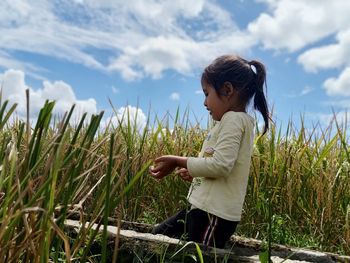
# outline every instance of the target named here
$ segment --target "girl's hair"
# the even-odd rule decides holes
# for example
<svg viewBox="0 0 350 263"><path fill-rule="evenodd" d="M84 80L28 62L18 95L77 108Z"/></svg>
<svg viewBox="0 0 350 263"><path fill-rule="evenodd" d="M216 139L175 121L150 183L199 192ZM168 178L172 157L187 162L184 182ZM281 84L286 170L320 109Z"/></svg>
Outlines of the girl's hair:
<svg viewBox="0 0 350 263"><path fill-rule="evenodd" d="M213 86L216 91L220 94L220 90L224 85L225 82L230 82L233 87L238 90L238 95L244 106L246 106L254 95L254 109L256 109L262 114L265 125L263 134L265 134L269 127L269 111L264 92L264 84L266 88L266 72L265 67L261 62L254 60L248 61L238 56L230 55L225 55L217 58L208 66L204 70L202 74L201 81Z"/></svg>

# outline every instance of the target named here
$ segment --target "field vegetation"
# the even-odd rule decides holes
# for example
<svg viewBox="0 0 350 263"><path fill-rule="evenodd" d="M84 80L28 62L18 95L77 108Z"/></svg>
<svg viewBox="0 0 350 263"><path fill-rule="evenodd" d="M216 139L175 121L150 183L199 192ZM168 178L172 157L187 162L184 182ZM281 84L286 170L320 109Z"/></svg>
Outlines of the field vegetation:
<svg viewBox="0 0 350 263"><path fill-rule="evenodd" d="M101 127L102 113L89 117L84 114L79 122L72 124L71 117L75 107L60 118L53 117L54 102L47 102L41 110L36 123L18 119L15 113L16 105L10 105L5 100L0 106L0 262L25 262L35 258L35 262L63 261L70 262L80 262L93 261L95 256L91 249L95 240L99 240L102 248L98 253L99 260L104 261L107 257L107 232L103 231L101 235L90 227L95 222L104 230L109 216L124 220L151 223L159 222L185 205L188 184L175 176L169 176L160 182L154 180L148 174L148 168L154 158L162 154L197 156L207 130L200 127L199 123L190 123L189 110L180 116L179 112L153 119L149 118L145 129L139 130L127 111L118 124L110 123L105 127ZM346 123L339 124L335 118L326 129L317 125L311 130L305 129L302 117L297 130L291 120L285 127L273 126L265 136L261 136L258 127L247 194L242 220L236 234L282 244L350 255L350 154ZM64 221L72 210L80 213L80 222L90 222L89 226L82 228L73 239L65 232ZM117 256L115 250L113 258Z"/></svg>

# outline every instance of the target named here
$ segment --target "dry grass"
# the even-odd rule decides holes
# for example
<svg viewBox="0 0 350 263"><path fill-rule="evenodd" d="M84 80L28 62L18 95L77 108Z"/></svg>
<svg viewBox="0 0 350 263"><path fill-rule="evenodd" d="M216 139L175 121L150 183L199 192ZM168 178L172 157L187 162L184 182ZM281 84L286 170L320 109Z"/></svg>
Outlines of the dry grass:
<svg viewBox="0 0 350 263"><path fill-rule="evenodd" d="M52 110L55 104L48 102L43 108L34 129L27 130L28 125L22 121L8 122L14 108L4 104L0 105L0 161L1 165L0 182L0 262L17 262L35 258L35 262L46 262L62 258L67 261L86 260L91 256L90 246L98 233L87 227L76 234L76 239L72 240L64 232L63 223L71 209L87 213L91 222L99 222L102 228L106 224L108 216L120 214L124 219L154 223L170 215L185 204L188 184L173 175L159 183L148 176L147 171L150 161L161 154L171 154L196 156L207 133L197 124L189 123L188 110L181 119L178 111L171 121L157 120L140 132L136 127L136 123L131 123L129 114L125 113L126 122L122 120L114 127L99 128L103 113L92 117L88 121L84 115L79 125L71 126L70 121L71 111L56 124L52 124ZM274 126L267 135L256 140L247 197L239 233L248 237L269 238L274 242L303 246L311 246L317 249L350 254L350 171L349 147L346 135L346 126L340 127L334 120L328 129L322 130L319 126L307 133L301 120L301 129L296 130L290 122L283 133ZM101 237L102 250L101 255L102 260L106 258L106 234ZM80 220L84 223L87 219L82 212ZM270 233L267 226L270 221Z"/></svg>

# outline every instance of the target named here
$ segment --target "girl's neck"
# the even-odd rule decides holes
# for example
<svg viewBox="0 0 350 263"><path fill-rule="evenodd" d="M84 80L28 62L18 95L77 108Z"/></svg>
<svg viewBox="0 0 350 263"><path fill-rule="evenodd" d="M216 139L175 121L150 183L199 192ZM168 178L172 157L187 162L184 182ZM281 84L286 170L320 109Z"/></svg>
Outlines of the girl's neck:
<svg viewBox="0 0 350 263"><path fill-rule="evenodd" d="M246 112L246 110L244 106L242 105L233 105L229 110L229 111L242 112Z"/></svg>

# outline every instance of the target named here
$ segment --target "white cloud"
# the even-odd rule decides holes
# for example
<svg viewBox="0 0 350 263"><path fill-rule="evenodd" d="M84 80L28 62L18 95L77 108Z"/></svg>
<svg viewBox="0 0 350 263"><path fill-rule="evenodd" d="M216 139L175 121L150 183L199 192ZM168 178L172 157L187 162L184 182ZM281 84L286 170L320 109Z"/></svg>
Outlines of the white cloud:
<svg viewBox="0 0 350 263"><path fill-rule="evenodd" d="M176 92L175 92L171 94L170 97L171 100L178 101L180 100L180 94Z"/></svg>
<svg viewBox="0 0 350 263"><path fill-rule="evenodd" d="M2 67L6 69L17 69L25 72L32 77L36 79L42 80L46 79L38 72L43 72L47 71L39 66L34 65L30 63L24 62L14 58L6 52L0 49L0 67Z"/></svg>
<svg viewBox="0 0 350 263"><path fill-rule="evenodd" d="M349 115L347 111L339 111L341 112L329 113L306 113L306 117L307 117L316 121L320 123L323 127L327 127L333 123L336 122L341 126L347 124L348 122L348 115Z"/></svg>
<svg viewBox="0 0 350 263"><path fill-rule="evenodd" d="M171 69L175 70L180 73L186 75L192 74L194 69L198 68L202 68L214 58L224 53L244 53L249 47L253 45L253 38L243 33L237 32L231 35L227 35L220 37L214 41L208 40L197 42L191 39L184 39L174 36L167 37L161 36L153 38L149 38L134 48L128 47L122 55L112 61L108 68L110 70L116 70L120 71L124 79L131 80L142 78L146 76L150 76L156 79L162 77L162 73L166 70Z"/></svg>
<svg viewBox="0 0 350 263"><path fill-rule="evenodd" d="M308 94L314 90L313 88L309 86L305 86L303 90L300 92L300 96L303 96Z"/></svg>
<svg viewBox="0 0 350 263"><path fill-rule="evenodd" d="M294 0L258 0L266 4L267 9L262 13L244 29L239 28L228 11L215 0L166 0L162 1L154 0L145 1L141 0L122 1L104 0L62 0L58 1L38 0L30 4L24 0L1 0L0 5L0 67L13 68L21 70L41 80L46 71L42 67L18 59L13 55L18 51L39 54L81 64L91 68L106 72L117 72L126 80L135 80L147 77L161 78L165 71L174 70L183 75L193 75L218 55L225 53L238 53L244 56L253 47L261 43L265 48L292 52L305 49L298 59L306 71L315 72L322 69L349 67L348 58L350 54L348 47L350 43L350 1L338 0ZM324 84L330 95L335 89L339 93L344 91L344 87L338 87L343 81L339 75ZM318 41L335 35L334 43L321 46ZM92 50L103 51L106 57L102 60ZM311 44L315 46L308 49Z"/></svg>
<svg viewBox="0 0 350 263"><path fill-rule="evenodd" d="M350 96L350 67L347 67L340 75L338 78L331 78L327 79L324 83L324 90L325 88L327 94L332 96L335 95L341 95Z"/></svg>
<svg viewBox="0 0 350 263"><path fill-rule="evenodd" d="M174 69L183 74L189 73L191 69L188 58L190 51L196 49L196 44L189 41L171 37L168 38L162 37L152 38L148 39L139 46L125 50L124 54L110 64L110 69L123 69L126 71L122 73L125 79L131 79L144 76L144 74L152 76L154 78L160 78L163 71L169 69ZM141 67L143 73L137 73L134 68L136 68Z"/></svg>
<svg viewBox="0 0 350 263"><path fill-rule="evenodd" d="M287 97L292 98L296 98L304 96L310 93L315 89L309 86L307 84L300 92L292 94L287 95Z"/></svg>
<svg viewBox="0 0 350 263"><path fill-rule="evenodd" d="M243 53L248 51L255 41L248 33L240 30L232 19L230 14L215 2L207 0L183 0L175 1L169 0L161 1L151 0L146 2L141 0L123 1L63 0L58 2L46 0L37 0L32 5L23 0L2 0L0 6L0 52L16 50L44 55L82 64L87 67L104 71L118 71L126 80L133 80L149 76L153 78L159 78L165 70L171 69L183 74L192 74L194 70L203 66L220 54L234 52ZM7 66L18 62L9 52L7 57L0 54L0 65ZM91 49L104 50L108 55L108 62L100 61ZM201 25L194 29L191 24ZM36 65L26 65L37 67Z"/></svg>
<svg viewBox="0 0 350 263"><path fill-rule="evenodd" d="M321 70L336 68L341 68L346 67L342 71L338 77L333 77L328 79L324 81L323 86L326 91L327 95L333 96L336 95L350 96L350 63L348 58L350 57L350 52L349 48L350 42L350 30L338 32L336 40L339 41L335 44L332 44L310 49L302 54L298 58L298 62L302 64L305 70L311 72L317 72Z"/></svg>
<svg viewBox="0 0 350 263"><path fill-rule="evenodd" d="M30 118L35 119L41 108L44 104L46 100L55 100L56 102L55 107L53 112L56 114L62 115L71 108L74 103L76 106L72 120L76 120L85 112L92 114L96 113L96 101L92 98L85 100L78 100L75 96L73 89L66 83L62 81L57 81L52 83L48 81L44 81L41 89L34 90L25 83L25 75L22 71L10 69L0 75L0 81L2 88L2 92L3 100L9 100L10 104L18 103L17 112L19 117L26 117L26 89L29 89L30 93Z"/></svg>
<svg viewBox="0 0 350 263"><path fill-rule="evenodd" d="M120 124L128 126L128 121L133 129L135 126L138 131L142 131L146 126L147 122L147 118L142 109L133 106L127 105L129 106L117 108L116 116L114 116L109 120L105 121L106 125L110 122L115 127L119 126Z"/></svg>
<svg viewBox="0 0 350 263"><path fill-rule="evenodd" d="M203 93L203 90L201 89L199 89L195 91L195 94L200 95L204 94Z"/></svg>
<svg viewBox="0 0 350 263"><path fill-rule="evenodd" d="M248 25L248 31L268 49L281 50L285 50L292 52L305 48L305 51L298 57L298 61L307 72L312 72L316 73L320 70L335 69L339 69L343 72L337 77L330 78L325 81L323 85L328 95L350 95L349 86L349 71L345 68L350 66L349 58L350 54L349 46L350 44L350 15L350 1L335 0L333 1L323 0L317 1L313 0L309 1L299 0L292 1L288 0L259 0L268 6L269 11L259 15L259 17ZM334 36L333 44L322 44L320 41L324 40ZM308 48L312 43L315 46Z"/></svg>
<svg viewBox="0 0 350 263"><path fill-rule="evenodd" d="M120 92L121 91L114 86L111 87L113 88L111 88L113 93L116 94Z"/></svg>
<svg viewBox="0 0 350 263"><path fill-rule="evenodd" d="M337 43L314 48L308 50L301 54L298 58L298 62L302 64L305 70L311 72L316 72L321 69L339 68L345 65L349 65L350 49L349 51L350 41L350 30L346 30L338 33L336 37Z"/></svg>
<svg viewBox="0 0 350 263"><path fill-rule="evenodd" d="M270 13L263 13L254 21L248 25L248 30L263 43L265 48L280 49L286 49L290 51L294 51L316 42L326 37L349 28L350 18L349 14L350 10L350 1L336 0L332 1L326 0L310 0L312 1L298 0L293 1L287 0L274 1L268 0L259 2L264 2L269 6Z"/></svg>

